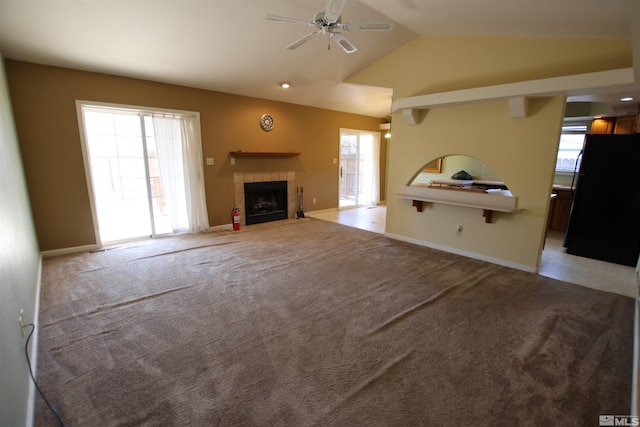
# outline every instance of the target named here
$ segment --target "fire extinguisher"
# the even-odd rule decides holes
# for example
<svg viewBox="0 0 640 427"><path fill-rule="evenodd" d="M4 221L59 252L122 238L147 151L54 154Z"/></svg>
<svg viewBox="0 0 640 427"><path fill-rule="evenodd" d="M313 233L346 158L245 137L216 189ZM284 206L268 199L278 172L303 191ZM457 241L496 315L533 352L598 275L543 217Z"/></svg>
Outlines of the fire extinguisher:
<svg viewBox="0 0 640 427"><path fill-rule="evenodd" d="M238 231L236 230L240 230L240 209L238 208L234 208L232 212L232 216L233 230Z"/></svg>

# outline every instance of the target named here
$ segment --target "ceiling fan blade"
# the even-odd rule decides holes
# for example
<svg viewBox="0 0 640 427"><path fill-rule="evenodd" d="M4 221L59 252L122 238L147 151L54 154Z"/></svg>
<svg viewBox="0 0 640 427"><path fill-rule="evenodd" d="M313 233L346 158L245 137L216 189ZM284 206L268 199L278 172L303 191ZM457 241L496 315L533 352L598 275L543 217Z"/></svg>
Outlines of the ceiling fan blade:
<svg viewBox="0 0 640 427"><path fill-rule="evenodd" d="M323 31L321 30L317 32L312 32L299 39L288 46L287 45L286 49L291 50L295 49L310 40L315 37Z"/></svg>
<svg viewBox="0 0 640 427"><path fill-rule="evenodd" d="M337 22L339 19L347 0L327 0L325 13L324 18L329 22Z"/></svg>
<svg viewBox="0 0 640 427"><path fill-rule="evenodd" d="M346 23L341 25L341 28L348 31L388 31L393 30L394 26L394 22L371 22L369 23Z"/></svg>
<svg viewBox="0 0 640 427"><path fill-rule="evenodd" d="M265 14L265 19L270 21L283 22L298 24L301 24L309 26L316 26L315 23L298 19L285 17L274 15L269 14Z"/></svg>
<svg viewBox="0 0 640 427"><path fill-rule="evenodd" d="M352 53L358 50L354 45L350 42L340 33L336 32L331 32L330 35L331 39L337 44L347 53Z"/></svg>

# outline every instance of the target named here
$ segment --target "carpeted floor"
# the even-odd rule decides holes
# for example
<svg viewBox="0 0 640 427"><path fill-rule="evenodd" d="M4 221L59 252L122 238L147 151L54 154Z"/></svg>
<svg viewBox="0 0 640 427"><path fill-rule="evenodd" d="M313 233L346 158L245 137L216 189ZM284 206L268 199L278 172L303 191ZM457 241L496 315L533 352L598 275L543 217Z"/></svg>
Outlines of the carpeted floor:
<svg viewBox="0 0 640 427"><path fill-rule="evenodd" d="M149 240L100 251L45 259L43 267L38 376L41 386L69 426L358 426L533 425L558 426L597 425L599 414L628 414L630 405L633 309L632 299L393 240L373 233L311 218L248 226L238 232L226 231ZM36 426L56 425L40 399L36 411Z"/></svg>

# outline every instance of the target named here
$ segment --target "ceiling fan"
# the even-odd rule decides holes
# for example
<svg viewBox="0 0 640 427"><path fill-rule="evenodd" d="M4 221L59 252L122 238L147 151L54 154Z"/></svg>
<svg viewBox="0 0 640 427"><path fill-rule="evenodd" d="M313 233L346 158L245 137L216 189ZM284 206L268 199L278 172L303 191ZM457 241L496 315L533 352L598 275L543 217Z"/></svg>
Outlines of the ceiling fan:
<svg viewBox="0 0 640 427"><path fill-rule="evenodd" d="M364 23L343 23L340 15L345 5L347 0L327 0L325 11L314 14L312 21L308 21L268 14L264 15L267 20L274 21L298 24L317 28L315 30L289 45L286 49L293 50L315 37L321 34L325 34L347 53L352 53L358 50L339 30L348 31L388 31L393 29L394 25L392 22Z"/></svg>

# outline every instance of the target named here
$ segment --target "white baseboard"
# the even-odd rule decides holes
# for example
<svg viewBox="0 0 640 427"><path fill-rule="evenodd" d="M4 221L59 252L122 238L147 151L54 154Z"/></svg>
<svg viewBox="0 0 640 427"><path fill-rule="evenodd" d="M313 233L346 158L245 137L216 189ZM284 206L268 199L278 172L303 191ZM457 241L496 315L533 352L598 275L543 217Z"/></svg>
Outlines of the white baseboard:
<svg viewBox="0 0 640 427"><path fill-rule="evenodd" d="M44 251L41 252L41 256L46 258L47 257L63 255L74 253L84 252L91 251L99 249L99 247L96 243L91 245L88 245L73 247Z"/></svg>
<svg viewBox="0 0 640 427"><path fill-rule="evenodd" d="M41 252L41 256L45 258L48 257L63 255L82 252L94 251L100 249L100 245L95 244L80 246L44 251ZM233 230L233 224L224 224L222 225L208 227L205 231ZM109 245L115 245L124 243L135 242L143 239L139 238L125 239L114 242L110 242ZM154 237L156 238L171 237L179 234L170 234Z"/></svg>
<svg viewBox="0 0 640 427"><path fill-rule="evenodd" d="M528 272L537 273L537 268L530 266L512 262L510 261L491 257L473 252L461 250L416 239L391 233L385 233L384 236L394 239L438 250L488 262L499 265L524 271Z"/></svg>

